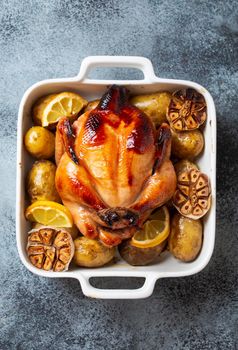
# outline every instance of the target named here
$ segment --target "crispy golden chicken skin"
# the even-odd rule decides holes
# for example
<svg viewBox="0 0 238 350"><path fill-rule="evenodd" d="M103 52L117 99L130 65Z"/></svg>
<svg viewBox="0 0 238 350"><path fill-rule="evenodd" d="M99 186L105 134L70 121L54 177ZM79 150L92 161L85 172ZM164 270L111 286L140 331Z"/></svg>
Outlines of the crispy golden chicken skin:
<svg viewBox="0 0 238 350"><path fill-rule="evenodd" d="M104 95L95 109L86 112L71 125L68 119L63 117L58 124L56 136L56 162L58 166L56 174L56 188L64 204L71 212L75 223L82 234L89 238L99 238L106 246L116 246L124 239L130 238L134 233L138 225L142 225L153 209L162 205L172 197L176 187L176 175L170 159L171 143L171 135L169 126L165 123L156 131L150 119L140 110L128 103L129 93L125 87L113 85Z"/></svg>

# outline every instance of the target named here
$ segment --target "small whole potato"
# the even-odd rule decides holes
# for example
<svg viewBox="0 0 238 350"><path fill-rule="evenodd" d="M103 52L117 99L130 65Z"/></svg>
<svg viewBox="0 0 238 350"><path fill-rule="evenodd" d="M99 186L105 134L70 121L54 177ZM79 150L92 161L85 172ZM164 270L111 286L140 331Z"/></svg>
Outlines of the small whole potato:
<svg viewBox="0 0 238 350"><path fill-rule="evenodd" d="M55 137L53 133L46 129L40 126L35 126L31 128L27 131L27 132L24 139L25 146L28 152L34 157L38 159L48 159L54 156L55 148Z"/></svg>
<svg viewBox="0 0 238 350"><path fill-rule="evenodd" d="M163 122L167 122L166 114L171 98L171 94L168 92L159 92L150 94L134 96L130 99L130 103L135 106L141 110L150 117L156 127L157 127L163 123Z"/></svg>
<svg viewBox="0 0 238 350"><path fill-rule="evenodd" d="M138 248L132 245L131 246L130 240L126 240L128 241L123 241L118 248L121 256L125 261L131 265L136 266L144 266L154 262L158 259L159 256L166 246L167 240L164 241L160 244L154 247L148 248Z"/></svg>
<svg viewBox="0 0 238 350"><path fill-rule="evenodd" d="M192 160L198 156L202 151L204 146L204 141L203 134L198 130L180 132L176 132L172 129L171 128L172 136L172 155L178 158L183 159L187 159Z"/></svg>
<svg viewBox="0 0 238 350"><path fill-rule="evenodd" d="M192 169L194 169L199 170L197 165L194 163L186 159L182 159L184 160L181 160L174 164L174 168L177 175L182 172L188 171Z"/></svg>
<svg viewBox="0 0 238 350"><path fill-rule="evenodd" d="M168 244L170 252L174 255L174 257L182 261L187 262L193 261L198 255L201 249L202 244L203 232L203 228L201 220L195 220L184 217L177 212L172 219L171 228L171 232L169 238Z"/></svg>
<svg viewBox="0 0 238 350"><path fill-rule="evenodd" d="M73 261L74 261L76 265L86 267L99 267L104 265L112 260L115 255L115 247L110 248L105 246L100 242L96 240L91 239L82 236L74 240L75 250Z"/></svg>
<svg viewBox="0 0 238 350"><path fill-rule="evenodd" d="M61 202L60 198L55 187L55 178L56 168L55 164L50 161L46 160L39 160L34 163L28 175L27 180L27 191L32 202L39 200L46 200L58 202Z"/></svg>

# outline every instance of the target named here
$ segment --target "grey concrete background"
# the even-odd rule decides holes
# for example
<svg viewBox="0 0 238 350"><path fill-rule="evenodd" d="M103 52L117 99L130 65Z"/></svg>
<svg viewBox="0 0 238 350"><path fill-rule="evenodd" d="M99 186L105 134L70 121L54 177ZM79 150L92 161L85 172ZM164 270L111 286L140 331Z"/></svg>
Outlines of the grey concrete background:
<svg viewBox="0 0 238 350"><path fill-rule="evenodd" d="M61 0L41 1L28 0L24 1L10 0L0 2L0 46L1 50L0 87L0 168L0 235L0 350L17 349L21 350L42 349L166 349L237 349L237 298L238 294L237 275L237 239L238 211L237 201L238 179L238 133L237 128L238 48L238 17L236 1L185 1L154 0L120 1L65 1ZM78 72L81 60L86 56L95 54L138 55L149 57L153 63L157 74L164 77L194 80L208 88L214 97L218 115L218 185L217 236L214 254L210 263L199 275L185 278L161 280L157 282L153 296L148 299L136 301L91 300L83 296L78 281L39 278L26 270L18 259L15 241L15 174L17 119L18 106L25 89L37 81L47 78L73 76ZM138 284L138 280L120 283L133 287ZM109 280L103 285L110 286L114 283ZM111 77L115 78L118 74L113 72Z"/></svg>

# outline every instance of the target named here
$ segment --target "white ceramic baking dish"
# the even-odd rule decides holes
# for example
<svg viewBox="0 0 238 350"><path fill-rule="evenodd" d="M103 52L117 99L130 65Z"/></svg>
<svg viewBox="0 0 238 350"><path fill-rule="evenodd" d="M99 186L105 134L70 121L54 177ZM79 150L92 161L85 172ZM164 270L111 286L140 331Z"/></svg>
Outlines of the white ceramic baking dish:
<svg viewBox="0 0 238 350"><path fill-rule="evenodd" d="M144 57L108 56L95 56L85 58L82 62L79 74L75 77L69 78L44 80L33 85L26 91L20 103L18 119L17 164L16 207L16 234L18 250L21 260L27 269L40 276L51 277L67 277L79 279L83 293L88 297L111 299L128 299L145 298L152 294L156 280L165 277L178 277L192 275L202 270L208 263L213 252L215 235L216 189L216 118L214 102L209 92L199 84L189 81L159 78L155 75L151 61ZM204 132L205 140L205 149L198 162L200 169L210 177L212 192L212 207L204 221L204 237L202 249L197 259L190 263L184 263L177 260L170 255L167 251L161 255L160 262L155 265L140 267L133 267L121 260L114 265L100 268L73 268L66 272L47 272L36 268L30 264L25 250L28 231L30 227L24 216L24 212L27 202L25 191L25 179L27 172L34 161L27 153L23 146L23 137L28 128L32 125L31 114L31 108L34 102L40 97L47 94L63 91L75 91L90 100L100 97L109 85L113 84L116 80L94 80L87 78L91 69L99 67L116 67L135 68L141 70L144 76L143 80L117 80L116 84L124 85L134 94L148 93L158 91L169 90L171 91L186 87L194 88L204 96L207 104L208 118ZM137 289L102 289L94 288L90 283L90 277L141 277L145 279L142 287Z"/></svg>

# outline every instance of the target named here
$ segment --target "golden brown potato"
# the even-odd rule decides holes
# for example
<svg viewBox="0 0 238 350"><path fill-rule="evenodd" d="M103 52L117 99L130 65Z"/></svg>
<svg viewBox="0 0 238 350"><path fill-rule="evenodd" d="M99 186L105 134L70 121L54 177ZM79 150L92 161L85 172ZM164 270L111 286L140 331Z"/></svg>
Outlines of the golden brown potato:
<svg viewBox="0 0 238 350"><path fill-rule="evenodd" d="M28 152L34 157L38 159L48 159L54 156L55 148L55 137L53 133L46 129L40 126L32 126L27 132L24 138L24 140L25 146Z"/></svg>
<svg viewBox="0 0 238 350"><path fill-rule="evenodd" d="M201 220L195 220L184 217L177 213L173 216L171 227L171 231L168 244L170 252L178 259L185 262L189 262L194 260L197 256L201 250L203 233L203 228Z"/></svg>
<svg viewBox="0 0 238 350"><path fill-rule="evenodd" d="M39 200L46 200L59 202L61 201L55 187L55 178L56 166L51 162L47 160L41 160L35 162L32 167L28 175L27 182L27 191L29 195L32 202Z"/></svg>
<svg viewBox="0 0 238 350"><path fill-rule="evenodd" d="M198 156L202 151L204 146L204 141L203 134L198 130L189 131L181 132L176 132L171 129L172 135L172 152L173 156L174 156L181 159L187 159L192 160Z"/></svg>
<svg viewBox="0 0 238 350"><path fill-rule="evenodd" d="M111 248L105 246L100 242L96 240L89 239L85 237L79 237L74 241L75 249L74 257L73 259L76 265L80 266L89 267L99 267L104 265L113 259L115 255L115 247Z"/></svg>
<svg viewBox="0 0 238 350"><path fill-rule="evenodd" d="M98 100L94 100L89 102L85 108L84 111L87 112L85 111L90 111L96 108L100 101L99 98Z"/></svg>
<svg viewBox="0 0 238 350"><path fill-rule="evenodd" d="M134 105L148 115L152 120L156 127L157 127L163 123L163 122L167 122L166 115L167 109L169 105L171 97L171 93L167 92L159 92L150 94L134 96L130 99L130 103Z"/></svg>
<svg viewBox="0 0 238 350"><path fill-rule="evenodd" d="M118 248L120 254L123 259L131 265L136 266L142 266L147 265L156 261L161 253L164 249L166 245L167 241L167 240L164 241L160 244L154 247L150 248L138 248L130 244L130 240L127 240L122 243Z"/></svg>
<svg viewBox="0 0 238 350"><path fill-rule="evenodd" d="M181 160L174 164L175 171L177 175L182 172L188 171L192 169L194 169L199 170L197 165L194 163L186 159L182 159L184 160Z"/></svg>

